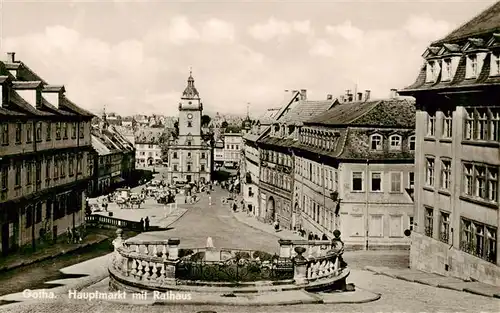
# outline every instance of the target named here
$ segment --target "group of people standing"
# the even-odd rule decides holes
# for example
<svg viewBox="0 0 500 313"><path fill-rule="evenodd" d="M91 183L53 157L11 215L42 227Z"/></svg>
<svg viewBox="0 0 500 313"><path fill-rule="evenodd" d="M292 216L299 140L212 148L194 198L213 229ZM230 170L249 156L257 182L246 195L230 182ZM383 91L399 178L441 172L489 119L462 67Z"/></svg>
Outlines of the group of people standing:
<svg viewBox="0 0 500 313"><path fill-rule="evenodd" d="M148 231L150 226L150 221L148 216L145 217L147 218L141 218L140 221L141 227L141 231Z"/></svg>

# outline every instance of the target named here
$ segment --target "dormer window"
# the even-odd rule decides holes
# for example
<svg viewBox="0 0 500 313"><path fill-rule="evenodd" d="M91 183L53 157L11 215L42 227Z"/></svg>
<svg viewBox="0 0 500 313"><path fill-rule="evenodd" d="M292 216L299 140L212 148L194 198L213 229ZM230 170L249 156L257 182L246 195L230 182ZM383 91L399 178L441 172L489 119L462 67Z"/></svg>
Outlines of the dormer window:
<svg viewBox="0 0 500 313"><path fill-rule="evenodd" d="M490 72L490 76L496 76L500 75L500 52L496 52L498 53L492 53L491 56Z"/></svg>
<svg viewBox="0 0 500 313"><path fill-rule="evenodd" d="M390 149L393 150L400 150L401 148L401 140L402 142L401 136L397 135L394 135L390 136Z"/></svg>
<svg viewBox="0 0 500 313"><path fill-rule="evenodd" d="M426 71L426 82L431 83L431 82L435 82L439 73L439 66L437 62L433 60L429 61L428 60Z"/></svg>
<svg viewBox="0 0 500 313"><path fill-rule="evenodd" d="M471 55L467 56L467 60L466 77L468 79L473 78L477 78L478 74L478 62L476 53Z"/></svg>
<svg viewBox="0 0 500 313"><path fill-rule="evenodd" d="M452 70L452 62L450 58L448 58L443 60L443 67L442 80L445 81L451 80L453 75Z"/></svg>
<svg viewBox="0 0 500 313"><path fill-rule="evenodd" d="M410 136L409 139L409 150L411 151L415 151L416 143L415 136Z"/></svg>
<svg viewBox="0 0 500 313"><path fill-rule="evenodd" d="M382 150L382 136L377 134L371 136L371 149L374 150Z"/></svg>

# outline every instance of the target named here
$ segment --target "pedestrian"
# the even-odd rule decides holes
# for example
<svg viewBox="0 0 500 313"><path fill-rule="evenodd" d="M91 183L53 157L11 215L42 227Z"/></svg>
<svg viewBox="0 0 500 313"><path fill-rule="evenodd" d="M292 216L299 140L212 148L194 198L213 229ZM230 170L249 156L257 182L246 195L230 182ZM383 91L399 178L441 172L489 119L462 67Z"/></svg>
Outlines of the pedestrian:
<svg viewBox="0 0 500 313"><path fill-rule="evenodd" d="M324 233L323 233L321 241L322 240L328 240L328 238L326 234Z"/></svg>
<svg viewBox="0 0 500 313"><path fill-rule="evenodd" d="M68 225L67 230L67 238L68 236L67 241L69 243L71 243L73 239L73 236L71 228Z"/></svg>
<svg viewBox="0 0 500 313"><path fill-rule="evenodd" d="M274 227L276 232L280 231L279 230L279 220L276 220L274 223Z"/></svg>
<svg viewBox="0 0 500 313"><path fill-rule="evenodd" d="M237 210L237 205L235 201L233 204L233 212L236 212Z"/></svg>
<svg viewBox="0 0 500 313"><path fill-rule="evenodd" d="M149 222L149 217L147 216L144 221L145 225L145 231L148 231L149 230L150 220Z"/></svg>
<svg viewBox="0 0 500 313"><path fill-rule="evenodd" d="M141 231L144 231L144 220L142 217L140 220L140 225L141 223L140 228L141 226Z"/></svg>

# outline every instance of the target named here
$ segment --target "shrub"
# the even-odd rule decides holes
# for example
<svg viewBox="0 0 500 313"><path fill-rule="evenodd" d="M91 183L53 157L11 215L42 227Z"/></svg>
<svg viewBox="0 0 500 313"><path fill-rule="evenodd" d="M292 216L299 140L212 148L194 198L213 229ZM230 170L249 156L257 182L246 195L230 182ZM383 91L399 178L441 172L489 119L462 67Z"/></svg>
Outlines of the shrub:
<svg viewBox="0 0 500 313"><path fill-rule="evenodd" d="M195 252L194 251L190 249L179 249L179 255L178 253L179 258L180 258L191 255Z"/></svg>
<svg viewBox="0 0 500 313"><path fill-rule="evenodd" d="M239 251L235 253L235 258L238 259L250 259L250 254L247 252L243 252Z"/></svg>
<svg viewBox="0 0 500 313"><path fill-rule="evenodd" d="M271 261L273 257L273 255L263 251L255 251L253 254L253 258L258 258L262 261Z"/></svg>

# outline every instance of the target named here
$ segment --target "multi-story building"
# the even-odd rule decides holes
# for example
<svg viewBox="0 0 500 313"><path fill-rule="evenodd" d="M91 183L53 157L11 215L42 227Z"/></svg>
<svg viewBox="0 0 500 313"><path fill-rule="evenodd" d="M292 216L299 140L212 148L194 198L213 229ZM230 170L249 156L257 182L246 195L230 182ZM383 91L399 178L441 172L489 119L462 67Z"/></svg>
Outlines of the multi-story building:
<svg viewBox="0 0 500 313"><path fill-rule="evenodd" d="M90 195L95 196L103 194L126 183L131 181L135 167L135 149L132 143L126 140L115 128L115 126L107 124L107 120L104 116L100 125L92 127L92 146L94 150L93 178L89 185L88 191Z"/></svg>
<svg viewBox="0 0 500 313"><path fill-rule="evenodd" d="M204 140L201 130L201 120L203 108L199 94L194 84L194 79L190 73L187 85L182 95L179 105L179 133L178 138L169 142L168 169L167 179L171 184L177 181L188 182L199 182L203 183L211 181L212 151L211 143Z"/></svg>
<svg viewBox="0 0 500 313"><path fill-rule="evenodd" d="M296 130L293 146L295 179L293 197L294 208L291 219L298 222L295 227L321 237L325 234L332 239L334 230L339 229L342 233L342 239L352 248L378 249L382 248L409 247L409 239L404 236L404 229L410 227L413 211L412 189L414 184L415 116L415 109L412 101L395 97L384 100L371 100L366 96L360 101L353 97L323 113L306 121Z"/></svg>
<svg viewBox="0 0 500 313"><path fill-rule="evenodd" d="M219 139L215 141L214 146L214 166L220 167L224 165L225 156L224 151L224 142L223 140L219 138Z"/></svg>
<svg viewBox="0 0 500 313"><path fill-rule="evenodd" d="M84 220L85 191L91 175L89 157L92 151L90 130L92 114L78 107L65 96L65 87L56 85L50 85L31 70L22 62L15 60L15 53L8 53L8 60L0 62L0 198L1 250L4 255L20 246L31 244L34 248L39 239L54 240L69 227L78 227Z"/></svg>
<svg viewBox="0 0 500 313"><path fill-rule="evenodd" d="M160 140L162 136L162 129L155 130L151 129L142 129L135 134L134 144L136 151L136 157L135 157L137 165L142 167L158 165L162 164L162 148Z"/></svg>
<svg viewBox="0 0 500 313"><path fill-rule="evenodd" d="M295 208L291 205L293 199L294 181L293 175L294 171L293 152L292 148L295 141L296 133L304 121L324 112L339 102L329 94L326 100L318 101L309 101L305 90L291 92L291 98L287 98L269 128L268 132L256 140L259 148L260 167L259 190L261 204L258 217L266 222L279 221L282 227L292 229L297 222L293 219L297 216L291 211Z"/></svg>
<svg viewBox="0 0 500 313"><path fill-rule="evenodd" d="M239 166L241 154L242 144L242 134L238 133L226 132L223 136L224 146L223 150L224 156L224 166L230 168L235 168Z"/></svg>
<svg viewBox="0 0 500 313"><path fill-rule="evenodd" d="M500 106L497 101L500 97L500 24L500 1L440 40L431 43L423 55L425 60L418 77L414 83L399 93L415 97L417 109L416 128L415 224L412 234L410 264L413 268L492 284L500 285L499 229L500 224L499 193L498 181L500 164Z"/></svg>

